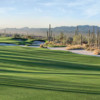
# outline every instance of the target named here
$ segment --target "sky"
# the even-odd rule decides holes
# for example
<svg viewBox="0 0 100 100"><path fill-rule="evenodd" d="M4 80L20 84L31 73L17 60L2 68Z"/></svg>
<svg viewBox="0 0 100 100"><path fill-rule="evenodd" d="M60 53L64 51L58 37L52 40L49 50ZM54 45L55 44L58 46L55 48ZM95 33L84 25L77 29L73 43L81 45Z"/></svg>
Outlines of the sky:
<svg viewBox="0 0 100 100"><path fill-rule="evenodd" d="M28 27L41 28L48 27L49 24L53 25L52 26L52 27L63 26L68 26L85 25L96 25L100 26L100 0L0 0L0 28L6 28L13 27L11 28L17 27L15 28Z"/></svg>

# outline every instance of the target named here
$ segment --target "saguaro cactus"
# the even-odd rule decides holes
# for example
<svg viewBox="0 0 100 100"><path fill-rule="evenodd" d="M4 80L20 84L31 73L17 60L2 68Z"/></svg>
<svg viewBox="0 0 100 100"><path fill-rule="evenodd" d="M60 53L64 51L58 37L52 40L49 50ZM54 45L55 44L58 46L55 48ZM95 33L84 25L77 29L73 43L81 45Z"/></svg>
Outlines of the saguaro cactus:
<svg viewBox="0 0 100 100"><path fill-rule="evenodd" d="M95 37L96 39L95 34L95 26L93 26L92 38L92 42L91 40L93 47L95 44L95 39L96 41Z"/></svg>
<svg viewBox="0 0 100 100"><path fill-rule="evenodd" d="M48 34L48 41L51 41L52 39L52 35L51 24L49 24L49 30L47 34Z"/></svg>
<svg viewBox="0 0 100 100"><path fill-rule="evenodd" d="M99 38L100 40L100 36L99 27L97 30L97 48L99 48L100 43Z"/></svg>
<svg viewBox="0 0 100 100"><path fill-rule="evenodd" d="M88 44L90 48L91 42L90 44L91 33L89 28L88 33Z"/></svg>
<svg viewBox="0 0 100 100"><path fill-rule="evenodd" d="M81 33L80 35L80 41L81 43L80 44L82 45L82 40L83 38Z"/></svg>
<svg viewBox="0 0 100 100"><path fill-rule="evenodd" d="M49 39L49 35L47 30L47 41Z"/></svg>
<svg viewBox="0 0 100 100"><path fill-rule="evenodd" d="M79 30L78 25L75 31L75 35L78 35L79 34Z"/></svg>

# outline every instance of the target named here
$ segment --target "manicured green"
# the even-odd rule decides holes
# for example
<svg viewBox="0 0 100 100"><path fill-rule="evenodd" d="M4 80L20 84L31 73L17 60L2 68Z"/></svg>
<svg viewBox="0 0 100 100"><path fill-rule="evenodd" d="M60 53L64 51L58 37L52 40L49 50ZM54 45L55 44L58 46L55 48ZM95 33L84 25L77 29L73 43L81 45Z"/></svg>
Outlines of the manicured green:
<svg viewBox="0 0 100 100"><path fill-rule="evenodd" d="M8 43L17 44L21 42L13 39L14 38L8 37L0 37L0 43Z"/></svg>
<svg viewBox="0 0 100 100"><path fill-rule="evenodd" d="M24 38L15 39L11 37L0 37L0 43L7 43L20 45L31 45L33 43L34 39L22 39Z"/></svg>
<svg viewBox="0 0 100 100"><path fill-rule="evenodd" d="M96 57L81 55L74 54L66 51L54 51L46 49L35 48L25 47L20 47L16 46L14 47L8 46L10 47L4 46L0 46L0 100L99 100L100 98L100 58Z"/></svg>

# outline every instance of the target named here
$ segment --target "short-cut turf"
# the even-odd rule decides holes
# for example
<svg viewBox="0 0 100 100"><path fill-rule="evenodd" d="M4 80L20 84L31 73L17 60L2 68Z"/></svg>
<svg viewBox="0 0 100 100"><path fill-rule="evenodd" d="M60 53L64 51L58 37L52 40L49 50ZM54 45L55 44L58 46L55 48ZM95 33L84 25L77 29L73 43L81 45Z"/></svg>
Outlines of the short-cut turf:
<svg viewBox="0 0 100 100"><path fill-rule="evenodd" d="M0 37L0 43L9 43L13 44L17 44L21 41L14 40L13 38L9 37Z"/></svg>
<svg viewBox="0 0 100 100"><path fill-rule="evenodd" d="M46 49L35 48L25 47L20 47L16 46L14 47L8 46L10 47L4 46L0 46L0 100L99 100L100 98L100 59L99 57L95 57L82 55L75 54L65 51L54 51Z"/></svg>

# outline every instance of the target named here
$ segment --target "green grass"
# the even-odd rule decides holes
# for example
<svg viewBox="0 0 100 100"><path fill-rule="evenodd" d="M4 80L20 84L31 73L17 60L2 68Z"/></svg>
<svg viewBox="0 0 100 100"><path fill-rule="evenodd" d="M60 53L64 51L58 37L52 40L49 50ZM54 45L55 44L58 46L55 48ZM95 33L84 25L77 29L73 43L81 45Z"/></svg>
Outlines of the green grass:
<svg viewBox="0 0 100 100"><path fill-rule="evenodd" d="M7 43L18 44L20 41L15 40L10 37L0 37L0 43Z"/></svg>
<svg viewBox="0 0 100 100"><path fill-rule="evenodd" d="M14 47L0 46L0 100L99 100L100 98L100 58L96 57L81 55L74 54L66 51L55 51L44 49L37 48L21 47Z"/></svg>
<svg viewBox="0 0 100 100"><path fill-rule="evenodd" d="M20 45L31 45L33 43L34 39L22 39L22 41L20 41L11 37L0 37L0 43L8 43Z"/></svg>

